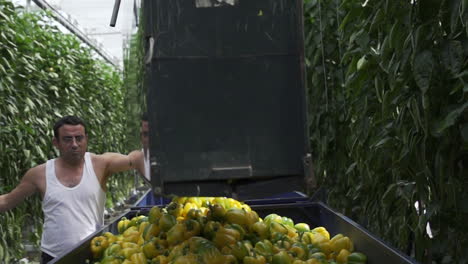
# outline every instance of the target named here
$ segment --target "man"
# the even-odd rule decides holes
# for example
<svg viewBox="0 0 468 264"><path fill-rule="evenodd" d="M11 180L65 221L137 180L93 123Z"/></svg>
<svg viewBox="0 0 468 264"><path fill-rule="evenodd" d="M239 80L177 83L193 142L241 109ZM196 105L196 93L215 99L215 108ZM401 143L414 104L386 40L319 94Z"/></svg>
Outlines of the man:
<svg viewBox="0 0 468 264"><path fill-rule="evenodd" d="M143 159L138 159L140 160L138 161L143 160L143 169L140 169L140 173L142 173L147 182L151 182L150 177L149 148L149 128L148 119L146 114L145 113L142 117L141 126L141 140L143 147L142 151L144 156Z"/></svg>
<svg viewBox="0 0 468 264"><path fill-rule="evenodd" d="M0 195L0 213L15 207L26 198L37 192L41 195L44 215L44 224L41 242L42 258L41 263L46 263L61 254L71 249L80 241L100 228L104 222L104 209L106 198L106 183L112 174L132 169L134 168L140 151L134 151L127 155L115 153L106 153L98 155L87 152L87 146L88 140L85 123L76 116L66 116L55 123L53 145L60 151L60 156L28 170L17 187L9 193Z"/></svg>
<svg viewBox="0 0 468 264"><path fill-rule="evenodd" d="M149 184L151 183L150 173L149 152L149 129L147 115L143 114L141 122L140 134L140 138L141 142L143 148L141 150L132 152L136 160L135 164L135 168L139 173L144 181Z"/></svg>

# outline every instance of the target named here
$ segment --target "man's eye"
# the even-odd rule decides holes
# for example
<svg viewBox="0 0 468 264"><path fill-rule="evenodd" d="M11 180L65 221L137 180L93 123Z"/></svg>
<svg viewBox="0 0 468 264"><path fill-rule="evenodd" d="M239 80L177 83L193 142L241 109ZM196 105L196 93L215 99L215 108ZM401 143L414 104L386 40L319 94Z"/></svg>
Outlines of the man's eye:
<svg viewBox="0 0 468 264"><path fill-rule="evenodd" d="M84 136L76 136L75 138L77 142L81 142L83 140Z"/></svg>

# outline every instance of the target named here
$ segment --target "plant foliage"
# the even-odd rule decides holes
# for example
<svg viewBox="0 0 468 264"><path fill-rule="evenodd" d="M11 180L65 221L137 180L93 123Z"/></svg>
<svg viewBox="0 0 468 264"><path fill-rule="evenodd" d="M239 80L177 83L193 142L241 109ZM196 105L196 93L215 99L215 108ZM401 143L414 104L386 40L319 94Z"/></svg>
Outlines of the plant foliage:
<svg viewBox="0 0 468 264"><path fill-rule="evenodd" d="M81 116L88 124L89 151L96 153L111 151L125 153L129 151L125 144L127 140L125 93L123 89L120 73L103 62L97 59L90 49L82 43L73 35L63 33L56 27L52 25L50 16L42 13L27 13L6 0L0 0L0 164L0 193L9 192L16 186L27 169L42 163L57 156L56 150L52 147L51 140L53 136L52 126L56 120L65 115L71 114ZM25 238L22 234L22 226L33 225L32 239L37 244L41 233L42 223L41 201L38 196L33 196L14 209L0 215L0 263L9 263L22 256L24 250L22 243ZM108 206L126 197L133 183L133 177L114 177L110 179L108 195Z"/></svg>
<svg viewBox="0 0 468 264"><path fill-rule="evenodd" d="M315 169L319 184L328 190L328 203L365 226L375 234L423 263L468 263L466 252L468 245L467 229L468 213L468 172L468 99L468 3L461 0L426 1L380 0L359 1L355 0L305 0L304 5L305 42L307 63L310 129ZM426 231L429 223L433 238Z"/></svg>

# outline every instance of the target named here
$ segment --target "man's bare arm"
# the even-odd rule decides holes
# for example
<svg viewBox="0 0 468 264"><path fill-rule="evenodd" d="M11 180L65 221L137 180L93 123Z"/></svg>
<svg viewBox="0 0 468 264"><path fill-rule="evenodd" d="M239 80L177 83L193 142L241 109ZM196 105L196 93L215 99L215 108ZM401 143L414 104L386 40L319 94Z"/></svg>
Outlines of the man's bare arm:
<svg viewBox="0 0 468 264"><path fill-rule="evenodd" d="M116 153L105 153L100 156L105 160L106 164L106 169L107 175L124 171L127 171L133 169L138 169L141 162L143 162L143 155L141 151L135 150L137 151L133 151L127 155Z"/></svg>
<svg viewBox="0 0 468 264"><path fill-rule="evenodd" d="M23 177L19 185L14 189L10 192L2 195L0 195L0 213L11 209L15 207L26 198L30 196L35 193L38 189L36 184L34 180L37 180L38 172L39 168L35 167L27 171Z"/></svg>

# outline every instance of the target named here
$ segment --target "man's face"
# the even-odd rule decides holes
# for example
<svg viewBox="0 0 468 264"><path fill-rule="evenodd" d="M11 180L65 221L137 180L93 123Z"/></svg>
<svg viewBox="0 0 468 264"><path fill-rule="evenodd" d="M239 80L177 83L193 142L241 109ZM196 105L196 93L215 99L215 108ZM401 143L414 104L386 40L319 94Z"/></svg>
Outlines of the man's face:
<svg viewBox="0 0 468 264"><path fill-rule="evenodd" d="M149 145L149 130L148 121L142 121L141 132L141 140L143 147L145 150L148 149Z"/></svg>
<svg viewBox="0 0 468 264"><path fill-rule="evenodd" d="M58 129L58 138L54 137L53 142L54 146L58 149L62 158L71 162L78 162L82 160L87 149L87 138L84 127L81 125L64 125Z"/></svg>

